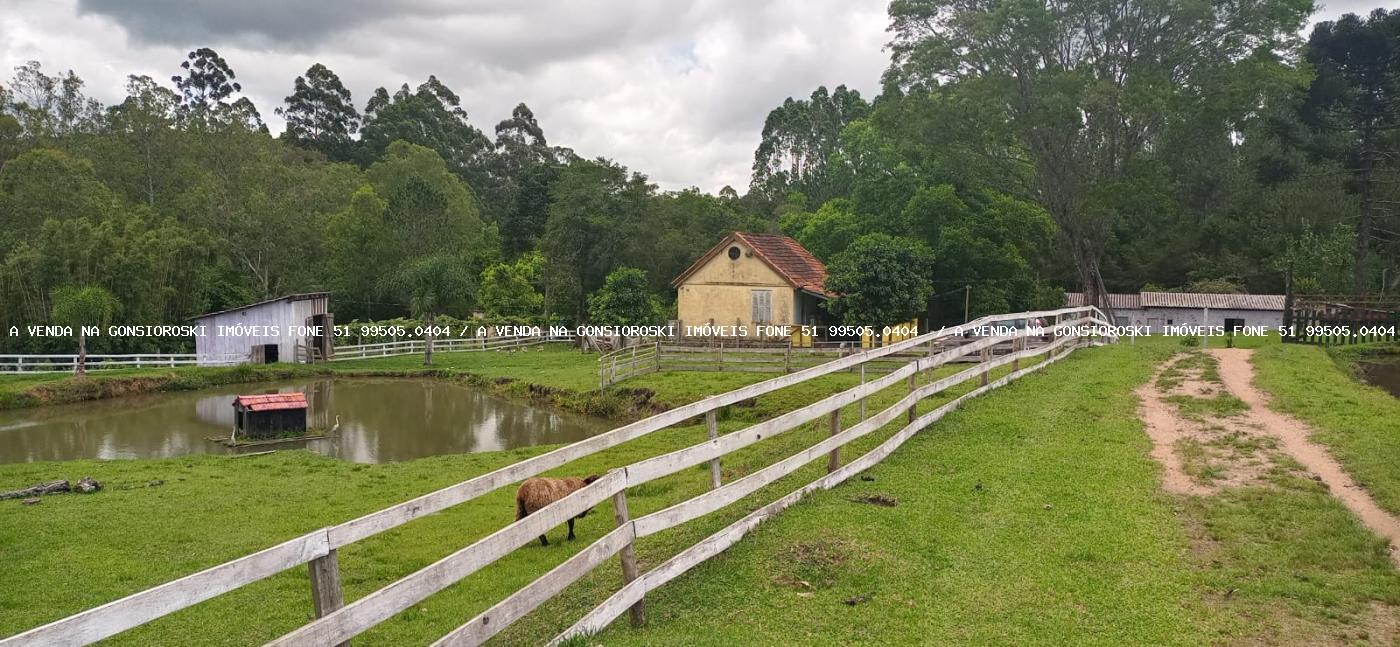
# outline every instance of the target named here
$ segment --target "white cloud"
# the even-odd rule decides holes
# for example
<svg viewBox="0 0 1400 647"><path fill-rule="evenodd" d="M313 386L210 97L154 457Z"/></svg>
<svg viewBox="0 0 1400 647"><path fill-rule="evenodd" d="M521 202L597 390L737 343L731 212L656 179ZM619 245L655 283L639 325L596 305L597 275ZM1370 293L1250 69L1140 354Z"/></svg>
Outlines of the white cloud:
<svg viewBox="0 0 1400 647"><path fill-rule="evenodd" d="M276 131L282 126L272 112L290 91L293 78L318 61L338 72L361 106L376 86L418 85L433 73L461 96L474 124L488 133L521 100L531 106L552 144L572 147L582 155L610 157L648 175L663 188L745 186L765 114L788 96L806 96L818 85L846 84L872 97L886 63L885 0L780 0L758 3L735 0L651 1L509 0L413 0L390 8L365 0L342 3L308 0L0 0L0 67L11 68L33 59L52 72L71 68L87 81L89 94L105 102L120 100L126 74L146 74L163 81L175 73L187 50L212 46L233 66L244 89Z"/></svg>

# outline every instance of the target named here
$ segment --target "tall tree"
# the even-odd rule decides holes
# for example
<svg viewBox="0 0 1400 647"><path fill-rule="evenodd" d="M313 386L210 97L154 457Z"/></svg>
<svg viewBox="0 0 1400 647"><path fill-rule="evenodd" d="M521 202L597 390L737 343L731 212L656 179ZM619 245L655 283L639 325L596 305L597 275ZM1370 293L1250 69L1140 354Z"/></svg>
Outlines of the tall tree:
<svg viewBox="0 0 1400 647"><path fill-rule="evenodd" d="M1389 232L1392 242L1400 240L1399 226L1393 229L1379 227L1378 218L1395 216L1395 209L1379 209L1381 184L1377 175L1396 169L1394 144L1396 131L1400 126L1400 10L1377 9L1365 19L1349 13L1337 21L1319 23L1312 32L1306 50L1306 60L1315 68L1316 76L1309 89L1303 112L1306 123L1326 133L1323 144L1333 143L1342 149L1335 157L1343 160L1352 171L1359 200L1359 211L1355 227L1352 288L1355 293L1365 293L1375 286L1371 265L1372 247L1382 231Z"/></svg>
<svg viewBox="0 0 1400 647"><path fill-rule="evenodd" d="M237 125L256 130L266 130L260 115L250 99L243 97L230 101L234 94L241 92L241 84L236 81L236 74L224 58L211 48L204 47L189 52L180 66L184 72L170 77L181 97L179 108L181 117L198 125Z"/></svg>
<svg viewBox="0 0 1400 647"><path fill-rule="evenodd" d="M109 110L110 131L122 140L138 158L140 170L136 182L148 206L155 207L160 179L171 155L172 139L170 131L175 119L175 110L179 99L173 91L159 85L148 76L128 76L126 100Z"/></svg>
<svg viewBox="0 0 1400 647"><path fill-rule="evenodd" d="M803 193L815 205L847 192L850 173L841 160L841 132L849 123L867 116L870 107L857 92L840 85L830 92L823 86L818 87L807 100L795 100L790 97L768 114L754 159L751 190L776 200L793 191Z"/></svg>
<svg viewBox="0 0 1400 647"><path fill-rule="evenodd" d="M894 0L890 7L893 58L885 80L890 88L959 105L970 103L985 111L985 127L1007 134L991 141L1005 146L987 153L1012 160L1030 182L1034 197L1054 219L1067 240L1081 284L1091 302L1107 307L1100 264L1110 239L1122 180L1132 165L1192 110L1221 109L1221 124L1257 109L1261 84L1286 70L1278 53L1288 51L1312 7L1308 0L1263 0L1256 2L1181 3L1175 0L1139 0L1116 4L1085 0L1040 1L1021 0Z"/></svg>
<svg viewBox="0 0 1400 647"><path fill-rule="evenodd" d="M276 109L276 113L287 121L282 137L295 145L318 150L332 160L343 161L351 159L353 142L352 135L359 130L360 116L353 104L351 94L334 72L322 64L316 63L307 70L306 75L295 78L293 93L284 99L286 105Z"/></svg>
<svg viewBox="0 0 1400 647"><path fill-rule="evenodd" d="M50 145L59 138L94 132L102 123L101 104L85 96L82 90L84 83L71 69L64 75L50 76L44 73L38 61L30 61L15 68L15 73L7 91L0 95L0 114L8 114L16 120L25 136L35 145Z"/></svg>
<svg viewBox="0 0 1400 647"><path fill-rule="evenodd" d="M646 177L603 159L591 161L580 161L566 167L552 186L548 221L539 247L547 259L546 276L546 300L559 310L580 318L586 314L586 296L602 286L607 274L633 255L646 255L650 238L645 219L655 190Z"/></svg>
<svg viewBox="0 0 1400 647"><path fill-rule="evenodd" d="M385 151L392 142L401 140L434 150L446 162L449 169L467 182L479 199L485 219L494 221L504 207L503 188L498 174L494 172L494 145L487 136L471 124L458 96L433 75L413 90L405 83L391 96L385 88L377 88L365 106L361 136L361 162L366 165Z"/></svg>

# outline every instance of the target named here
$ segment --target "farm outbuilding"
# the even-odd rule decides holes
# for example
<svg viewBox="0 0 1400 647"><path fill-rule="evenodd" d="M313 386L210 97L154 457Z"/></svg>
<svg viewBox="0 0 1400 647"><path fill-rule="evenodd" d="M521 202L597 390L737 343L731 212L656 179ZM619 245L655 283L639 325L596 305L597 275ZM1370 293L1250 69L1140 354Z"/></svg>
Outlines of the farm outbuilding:
<svg viewBox="0 0 1400 647"><path fill-rule="evenodd" d="M1142 292L1135 294L1109 294L1109 301L1118 325L1149 326L1151 334L1163 334L1170 326L1224 326L1227 331L1242 327L1266 326L1273 330L1282 325L1285 300L1284 295L1156 292ZM1066 293L1066 307L1076 307L1084 305L1084 293Z"/></svg>
<svg viewBox="0 0 1400 647"><path fill-rule="evenodd" d="M757 324L792 325L824 325L825 312L819 306L832 295L825 290L826 266L791 237L774 234L736 232L725 237L671 282L677 290L678 318L682 326L753 326Z"/></svg>
<svg viewBox="0 0 1400 647"><path fill-rule="evenodd" d="M328 308L328 292L316 292L290 295L194 317L192 321L204 327L203 334L196 337L196 353L200 365L226 364L233 360L255 363L300 362L329 359L333 353L334 319ZM312 335L317 327L320 335Z"/></svg>
<svg viewBox="0 0 1400 647"><path fill-rule="evenodd" d="M307 429L307 417L308 403L304 393L278 393L280 394L240 395L233 400L236 435L252 438L266 438L288 433L304 434Z"/></svg>

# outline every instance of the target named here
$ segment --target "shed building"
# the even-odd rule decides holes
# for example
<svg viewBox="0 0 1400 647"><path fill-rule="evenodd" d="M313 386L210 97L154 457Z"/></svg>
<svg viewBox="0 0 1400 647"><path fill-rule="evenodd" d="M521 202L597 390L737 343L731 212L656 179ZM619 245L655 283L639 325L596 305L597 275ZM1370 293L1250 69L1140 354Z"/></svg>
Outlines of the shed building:
<svg viewBox="0 0 1400 647"><path fill-rule="evenodd" d="M1109 302L1119 325L1147 326L1152 334L1164 334L1170 326L1224 326L1227 331L1246 326L1264 326L1275 329L1283 324L1284 295L1154 292L1142 292L1135 294L1109 294ZM1084 293L1066 293L1066 306L1071 307L1084 306Z"/></svg>
<svg viewBox="0 0 1400 647"><path fill-rule="evenodd" d="M266 438L288 433L304 434L307 429L307 417L308 403L304 393L287 393L237 396L233 401L235 435L252 438Z"/></svg>
<svg viewBox="0 0 1400 647"><path fill-rule="evenodd" d="M328 310L328 292L318 292L288 295L244 306L197 316L191 320L204 327L203 334L196 337L196 354L200 365L217 365L243 361L255 363L299 362L329 359L333 352L333 316ZM310 335L318 329L320 335Z"/></svg>
<svg viewBox="0 0 1400 647"><path fill-rule="evenodd" d="M752 336L755 324L793 325L819 325L825 323L825 313L819 305L832 296L823 286L827 276L825 265L793 239L783 235L736 232L724 238L673 280L672 284L677 290L677 306L682 335L686 326L748 326Z"/></svg>

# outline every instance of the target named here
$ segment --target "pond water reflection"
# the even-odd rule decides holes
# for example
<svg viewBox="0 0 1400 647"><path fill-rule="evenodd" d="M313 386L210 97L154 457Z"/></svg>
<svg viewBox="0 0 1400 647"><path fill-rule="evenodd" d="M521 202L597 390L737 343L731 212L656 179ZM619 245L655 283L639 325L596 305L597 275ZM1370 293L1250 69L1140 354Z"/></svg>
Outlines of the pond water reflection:
<svg viewBox="0 0 1400 647"><path fill-rule="evenodd" d="M255 448L259 450L302 447L318 453L360 463L390 462L442 454L491 451L534 445L573 442L607 430L612 426L604 420L519 403L473 388L438 379L312 379L278 384L245 385L183 393L148 394L86 403L0 412L0 463L87 458L146 458L235 451L211 441L209 437L227 437L233 424L232 400L236 394L305 392L310 403L308 425L312 430L332 428L339 416L340 428L333 438Z"/></svg>

